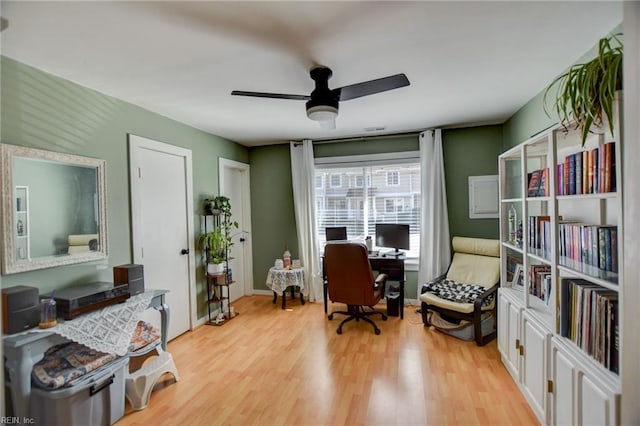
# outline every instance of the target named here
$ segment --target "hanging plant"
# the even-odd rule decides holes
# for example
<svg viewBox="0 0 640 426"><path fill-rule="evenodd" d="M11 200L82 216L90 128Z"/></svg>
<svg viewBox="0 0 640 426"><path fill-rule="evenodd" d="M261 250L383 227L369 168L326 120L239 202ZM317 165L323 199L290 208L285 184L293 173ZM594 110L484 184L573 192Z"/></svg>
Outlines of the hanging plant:
<svg viewBox="0 0 640 426"><path fill-rule="evenodd" d="M573 65L569 70L556 78L544 92L544 108L547 115L551 117L547 109L547 98L553 87L557 85L556 97L553 106L557 115L565 129L573 123L576 129L580 129L582 144L583 146L592 126L603 126L603 115L608 119L609 129L613 135L613 104L615 96L615 92L622 89L622 74L623 44L615 34L610 36L599 40L597 57L586 63Z"/></svg>

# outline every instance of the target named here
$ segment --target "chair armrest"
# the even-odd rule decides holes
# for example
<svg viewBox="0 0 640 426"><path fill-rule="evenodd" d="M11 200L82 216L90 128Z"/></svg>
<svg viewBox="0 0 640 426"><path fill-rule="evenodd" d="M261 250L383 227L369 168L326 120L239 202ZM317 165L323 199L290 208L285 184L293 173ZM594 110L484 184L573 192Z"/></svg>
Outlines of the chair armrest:
<svg viewBox="0 0 640 426"><path fill-rule="evenodd" d="M482 307L482 303L491 295L497 292L498 288L499 288L499 284L495 284L495 285L487 289L479 296L475 299L474 304L474 311L476 312L480 312Z"/></svg>
<svg viewBox="0 0 640 426"><path fill-rule="evenodd" d="M374 284L374 289L377 289L381 287L384 288L385 285L388 278L388 275L386 274L379 274L376 278Z"/></svg>

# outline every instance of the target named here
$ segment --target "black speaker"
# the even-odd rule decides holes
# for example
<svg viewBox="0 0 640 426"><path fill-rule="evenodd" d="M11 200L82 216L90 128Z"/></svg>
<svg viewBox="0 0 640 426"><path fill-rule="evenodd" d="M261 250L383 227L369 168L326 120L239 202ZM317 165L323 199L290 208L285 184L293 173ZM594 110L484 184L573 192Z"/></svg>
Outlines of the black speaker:
<svg viewBox="0 0 640 426"><path fill-rule="evenodd" d="M144 292L144 276L143 265L135 264L129 264L125 265L115 266L113 269L114 283L119 284L128 284L130 296L133 296Z"/></svg>
<svg viewBox="0 0 640 426"><path fill-rule="evenodd" d="M2 290L3 333L10 334L20 332L38 325L40 320L39 297L39 292L38 288L27 286L13 286Z"/></svg>

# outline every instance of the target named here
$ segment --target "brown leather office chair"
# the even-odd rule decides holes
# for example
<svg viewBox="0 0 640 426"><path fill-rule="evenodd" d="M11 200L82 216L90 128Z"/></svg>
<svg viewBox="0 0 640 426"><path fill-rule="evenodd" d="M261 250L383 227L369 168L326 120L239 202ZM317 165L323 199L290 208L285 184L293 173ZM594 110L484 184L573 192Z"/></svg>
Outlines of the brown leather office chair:
<svg viewBox="0 0 640 426"><path fill-rule="evenodd" d="M375 314L381 314L384 321L388 317L382 312L373 310L373 306L377 304L384 295L385 285L387 278L387 274L380 274L375 280L369 261L366 246L356 243L335 242L326 244L324 259L328 284L329 299L333 302L344 303L348 306L348 311L335 311L328 315L328 319L332 320L334 314L343 314L349 316L340 323L336 331L342 335L342 328L345 323L355 319L356 321L363 320L373 325L376 335L380 334L380 330L375 323L368 317ZM370 307L372 311L365 311L363 307Z"/></svg>

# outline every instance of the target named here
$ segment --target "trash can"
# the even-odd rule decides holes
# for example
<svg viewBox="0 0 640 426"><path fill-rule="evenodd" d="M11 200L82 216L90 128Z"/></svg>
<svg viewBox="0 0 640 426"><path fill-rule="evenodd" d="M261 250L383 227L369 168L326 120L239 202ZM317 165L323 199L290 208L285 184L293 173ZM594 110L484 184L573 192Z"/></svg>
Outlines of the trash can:
<svg viewBox="0 0 640 426"><path fill-rule="evenodd" d="M400 304L400 293L397 289L393 289L386 294L387 311L387 315L395 317L399 316Z"/></svg>

